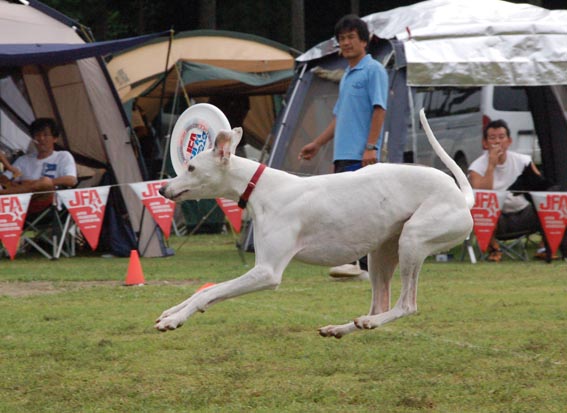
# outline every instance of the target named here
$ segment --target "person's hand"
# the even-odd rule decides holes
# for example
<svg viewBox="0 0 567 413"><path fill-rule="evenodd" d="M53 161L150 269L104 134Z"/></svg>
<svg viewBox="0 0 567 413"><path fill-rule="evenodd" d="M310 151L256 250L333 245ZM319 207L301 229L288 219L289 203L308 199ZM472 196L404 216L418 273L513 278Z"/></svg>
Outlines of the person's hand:
<svg viewBox="0 0 567 413"><path fill-rule="evenodd" d="M13 173L13 179L18 178L23 175L22 174L22 173L19 168L18 168L11 166L6 169Z"/></svg>
<svg viewBox="0 0 567 413"><path fill-rule="evenodd" d="M298 156L298 160L303 160L301 159L310 160L319 152L320 147L317 143L313 142L311 142L303 147L300 152Z"/></svg>
<svg viewBox="0 0 567 413"><path fill-rule="evenodd" d="M496 166L500 161L504 153L504 151L499 143L492 143L488 144L490 145L488 149L488 161L491 166Z"/></svg>
<svg viewBox="0 0 567 413"><path fill-rule="evenodd" d="M377 150L365 150L363 154L362 162L362 167L369 165L375 164L377 161Z"/></svg>

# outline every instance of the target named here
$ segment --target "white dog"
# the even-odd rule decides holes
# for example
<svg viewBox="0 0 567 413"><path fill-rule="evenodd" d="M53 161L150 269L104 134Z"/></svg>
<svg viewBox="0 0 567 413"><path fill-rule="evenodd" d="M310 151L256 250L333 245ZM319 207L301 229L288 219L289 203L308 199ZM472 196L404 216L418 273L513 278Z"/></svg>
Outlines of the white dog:
<svg viewBox="0 0 567 413"><path fill-rule="evenodd" d="M308 263L333 266L355 261L364 254L368 254L372 296L369 314L343 325L331 325L318 329L321 335L339 338L358 329L371 329L415 312L419 272L426 257L437 252L444 251L464 241L474 226L470 212L474 202L473 191L462 171L441 147L433 135L422 110L420 116L429 140L437 154L454 175L459 185L448 175L434 168L411 165L379 164L365 167L355 172L307 177L298 177L279 170L265 168L256 162L235 156L234 152L242 134L242 128L219 132L214 147L197 155L189 162L187 171L171 181L159 191L163 196L175 201L190 199L223 197L244 202L249 198L248 207L254 223L255 266L244 275L197 292L184 302L162 313L154 326L160 331L177 329L193 314L221 301L255 291L278 288L283 271L293 257ZM390 309L390 284L395 268L399 263L402 287L400 296L394 307Z"/></svg>

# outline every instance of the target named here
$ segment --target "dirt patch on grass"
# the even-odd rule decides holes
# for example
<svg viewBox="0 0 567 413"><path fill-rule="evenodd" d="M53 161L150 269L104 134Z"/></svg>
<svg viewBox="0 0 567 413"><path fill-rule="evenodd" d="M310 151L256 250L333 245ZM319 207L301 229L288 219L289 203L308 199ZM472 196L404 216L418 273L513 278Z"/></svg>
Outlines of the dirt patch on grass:
<svg viewBox="0 0 567 413"><path fill-rule="evenodd" d="M115 286L122 286L124 282L112 281L68 281L62 282L40 281L31 281L29 282L0 282L0 296L19 297L24 297L34 295L59 293L68 291L72 291L85 288L104 286L110 287ZM168 285L173 286L198 285L201 281L193 280L178 280L174 281L153 281L147 285Z"/></svg>

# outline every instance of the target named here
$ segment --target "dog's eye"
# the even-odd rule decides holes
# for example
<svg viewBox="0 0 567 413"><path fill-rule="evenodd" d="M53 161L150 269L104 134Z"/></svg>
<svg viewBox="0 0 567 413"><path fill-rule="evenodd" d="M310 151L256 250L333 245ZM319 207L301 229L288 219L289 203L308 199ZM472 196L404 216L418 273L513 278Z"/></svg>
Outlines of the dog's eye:
<svg viewBox="0 0 567 413"><path fill-rule="evenodd" d="M193 172L195 169L196 168L192 165L189 165L188 168L188 172Z"/></svg>

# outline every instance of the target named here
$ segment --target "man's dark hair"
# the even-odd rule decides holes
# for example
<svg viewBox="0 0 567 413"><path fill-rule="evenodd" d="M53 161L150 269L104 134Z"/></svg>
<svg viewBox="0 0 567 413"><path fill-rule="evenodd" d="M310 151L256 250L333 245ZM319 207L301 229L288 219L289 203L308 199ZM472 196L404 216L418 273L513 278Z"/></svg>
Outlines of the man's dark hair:
<svg viewBox="0 0 567 413"><path fill-rule="evenodd" d="M32 137L37 133L45 129L45 128L49 128L53 137L59 137L59 129L54 119L50 118L38 118L32 122L29 128L29 132Z"/></svg>
<svg viewBox="0 0 567 413"><path fill-rule="evenodd" d="M335 37L338 42L339 34L355 30L358 34L359 38L363 41L367 43L369 42L369 31L367 25L359 16L352 14L342 17L336 24L334 30Z"/></svg>
<svg viewBox="0 0 567 413"><path fill-rule="evenodd" d="M488 129L490 129L505 128L507 136L510 137L510 130L507 124L504 120L500 119L489 122L484 128L483 133L483 138L487 140L487 135Z"/></svg>

